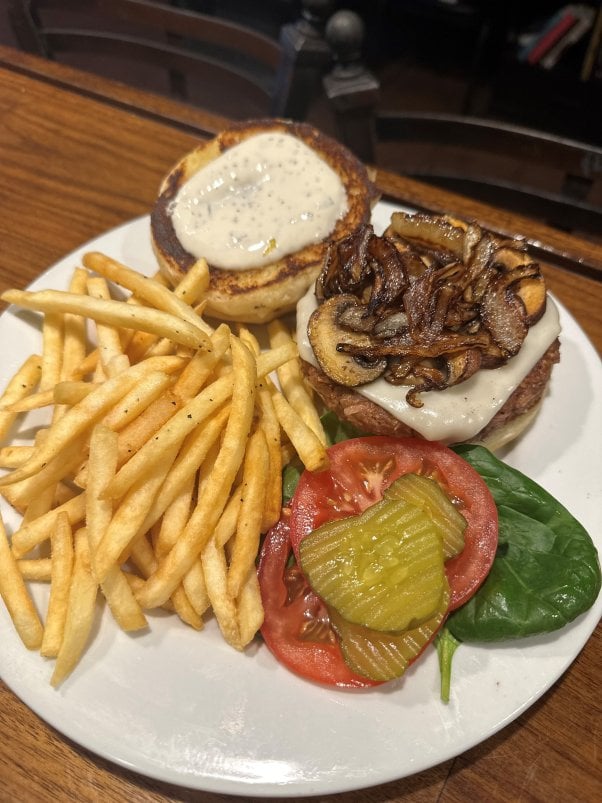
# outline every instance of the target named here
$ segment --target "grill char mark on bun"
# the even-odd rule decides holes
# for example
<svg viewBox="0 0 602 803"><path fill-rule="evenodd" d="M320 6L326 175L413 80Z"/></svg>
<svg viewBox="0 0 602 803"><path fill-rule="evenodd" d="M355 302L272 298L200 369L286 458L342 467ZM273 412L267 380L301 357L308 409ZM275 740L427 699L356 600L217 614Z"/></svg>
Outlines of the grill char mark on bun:
<svg viewBox="0 0 602 803"><path fill-rule="evenodd" d="M266 322L294 309L296 303L315 279L320 269L329 242L347 235L370 219L372 207L379 196L364 165L344 147L308 124L276 120L258 120L236 124L207 143L202 144L188 154L173 168L164 181L151 214L152 244L162 271L175 285L197 260L179 242L169 211L169 205L185 182L193 175L230 148L253 136L269 132L289 134L298 138L315 151L336 173L345 187L347 198L347 211L337 222L333 231L324 241L307 246L264 267L241 270L226 270L210 265L210 285L207 298L207 314L223 319L254 323Z"/></svg>
<svg viewBox="0 0 602 803"><path fill-rule="evenodd" d="M168 212L169 203L176 195L183 180L183 169L176 169L167 177L165 188L157 200L151 219L151 225L154 243L161 243L161 247L181 268L182 273L187 273L197 260L181 244L176 234L171 217Z"/></svg>

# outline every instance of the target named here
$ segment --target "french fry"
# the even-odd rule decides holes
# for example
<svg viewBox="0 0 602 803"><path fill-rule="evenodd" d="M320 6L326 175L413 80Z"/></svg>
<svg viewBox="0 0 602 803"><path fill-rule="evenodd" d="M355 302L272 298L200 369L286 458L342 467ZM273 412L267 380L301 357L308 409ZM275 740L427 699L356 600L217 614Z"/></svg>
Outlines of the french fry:
<svg viewBox="0 0 602 803"><path fill-rule="evenodd" d="M127 267L115 260L99 252L89 252L83 256L82 262L88 269L93 270L129 290L139 298L153 306L155 309L165 311L176 317L209 334L212 330L195 313L190 306L183 301L174 293L157 281Z"/></svg>
<svg viewBox="0 0 602 803"><path fill-rule="evenodd" d="M159 397L152 402L133 420L121 429L118 421L112 420L112 428L119 430L118 447L118 466L122 465L142 448L163 425L170 420L175 413L182 405L181 399L174 394L172 388L167 388Z"/></svg>
<svg viewBox="0 0 602 803"><path fill-rule="evenodd" d="M48 431L48 436L40 448L36 450L29 461L10 475L0 478L0 485L12 483L31 476L42 468L50 460L58 455L63 448L80 435L122 398L136 383L144 375L153 370L167 370L179 367L180 363L178 357L165 357L148 360L105 382L68 411Z"/></svg>
<svg viewBox="0 0 602 803"><path fill-rule="evenodd" d="M144 578L130 572L124 572L126 578L134 594L138 593L144 585ZM172 601L169 600L160 607L170 613L174 612L174 607Z"/></svg>
<svg viewBox="0 0 602 803"><path fill-rule="evenodd" d="M277 374L280 387L285 397L291 406L304 422L314 433L323 445L327 445L327 439L319 415L303 378L298 360L294 359L282 364L277 370ZM279 319L268 323L268 333L271 347L274 348L294 342L290 333Z"/></svg>
<svg viewBox="0 0 602 803"><path fill-rule="evenodd" d="M181 584L173 593L170 599L171 604L174 610L183 622L198 631L203 630L204 626L203 620L199 615L189 600L184 588Z"/></svg>
<svg viewBox="0 0 602 803"><path fill-rule="evenodd" d="M25 524L38 518L53 508L56 496L57 482L51 484L35 496L31 500L26 506L22 521Z"/></svg>
<svg viewBox="0 0 602 803"><path fill-rule="evenodd" d="M138 330L134 332L126 348L126 353L132 364L140 362L148 353L151 348L158 342L159 338L156 334Z"/></svg>
<svg viewBox="0 0 602 803"><path fill-rule="evenodd" d="M238 490L232 494L215 529L213 537L209 539L201 553L201 562L208 594L213 611L224 639L231 645L238 649L241 642L236 605L235 601L228 592L227 585L228 568L224 549L224 545L235 533L242 500Z"/></svg>
<svg viewBox="0 0 602 803"><path fill-rule="evenodd" d="M168 337L174 342L196 349L206 349L209 344L208 336L200 327L165 311L131 305L121 301L97 299L65 291L47 290L33 292L10 289L2 294L2 299L9 303L41 312L55 312L74 313L111 326L136 329L162 337Z"/></svg>
<svg viewBox="0 0 602 803"><path fill-rule="evenodd" d="M89 638L94 619L98 586L91 568L88 541L85 529L79 529L75 535L75 558L69 592L69 598L63 636L51 680L51 685L57 687L68 677L80 659Z"/></svg>
<svg viewBox="0 0 602 803"><path fill-rule="evenodd" d="M68 291L6 291L3 299L44 313L42 354L20 369L0 400L0 435L11 427L18 414L52 405L52 422L36 436L36 446L0 448L0 466L13 471L0 479L0 493L24 515L10 546L5 536L4 550L28 600L24 580L50 582L50 604L43 638L38 614L21 599L19 627L33 645L36 616L43 655L58 657L51 683L58 686L76 666L90 636L99 586L117 623L126 631L147 626L143 609L162 607L196 630L204 629L203 615L211 608L227 643L243 651L263 623L263 609L255 567L260 537L280 516L283 456L297 454L312 470L326 464L323 430L299 368L297 347L289 331L279 323L269 325L270 348L262 352L256 336L243 326L237 338L225 323L214 329L201 318L210 275L205 260L198 260L173 290L161 274L148 279L104 254L86 254L83 264L98 275L76 268ZM63 553L67 532L75 544L70 572ZM114 300L111 281L131 292L127 300ZM95 323L97 347L87 344L87 319ZM278 391L269 376L278 371ZM45 557L49 541L52 558Z"/></svg>
<svg viewBox="0 0 602 803"><path fill-rule="evenodd" d="M64 319L62 315L50 313L44 316L42 331L42 367L39 387L40 391L51 389L60 381L61 375L64 331Z"/></svg>
<svg viewBox="0 0 602 803"><path fill-rule="evenodd" d="M74 308L69 310L63 309L58 309L53 313L68 313L63 315L63 351L61 359L61 379L67 379L71 377L71 373L84 358L86 353L86 343L87 339L85 319L80 310ZM73 273L70 284L70 294L76 298L85 298L86 288L87 272L77 267ZM53 310L48 310L52 314Z"/></svg>
<svg viewBox="0 0 602 803"><path fill-rule="evenodd" d="M256 373L259 378L266 376L276 370L281 365L289 360L294 358L298 353L296 345L292 342L263 352L256 357Z"/></svg>
<svg viewBox="0 0 602 803"><path fill-rule="evenodd" d="M143 406L146 392L155 393L154 378L151 382L152 388L148 387L144 377L107 415L104 419L105 423L110 423L112 429L119 430L118 447L118 466L121 466L147 442L162 425L172 417L176 410L181 407L181 401L169 387L146 407L131 421L121 428L121 417L127 418L131 410L130 403L133 399L137 408L140 402ZM79 487L85 488L87 484L88 469L87 465L83 465L74 480ZM139 387L141 391L141 398L137 399L136 392Z"/></svg>
<svg viewBox="0 0 602 803"><path fill-rule="evenodd" d="M108 326L100 322L96 322L96 329L98 346L100 361L107 376L115 375L119 371L115 370L111 371L110 366L115 366L119 364L113 362L114 358L118 356L124 357L122 345L118 329L113 326ZM104 278L98 277L89 277L87 281L87 290L89 295L94 298L107 300L111 300L111 296L109 288Z"/></svg>
<svg viewBox="0 0 602 803"><path fill-rule="evenodd" d="M187 435L216 411L232 394L233 376L224 376L208 386L176 412L125 464L118 472L106 491L107 495L113 498L121 497L152 467L162 460L165 452L173 447L179 447Z"/></svg>
<svg viewBox="0 0 602 803"><path fill-rule="evenodd" d="M72 406L78 403L88 396L93 391L99 386L93 382L89 382L70 380L65 380L56 384L54 388L54 403Z"/></svg>
<svg viewBox="0 0 602 803"><path fill-rule="evenodd" d="M209 286L210 278L209 269L206 260L201 258L196 260L173 290L174 294L181 300L185 302L192 307L202 302L203 295ZM199 309L194 309L197 313Z"/></svg>
<svg viewBox="0 0 602 803"><path fill-rule="evenodd" d="M226 407L220 410L203 425L189 435L184 443L161 488L151 505L141 529L146 531L150 530L176 498L183 487L194 478L195 473L200 467L220 435L228 419L230 408ZM170 547L174 545L171 541Z"/></svg>
<svg viewBox="0 0 602 803"><path fill-rule="evenodd" d="M0 516L0 594L8 610L20 638L28 649L38 649L42 643L43 633L43 627L32 600L28 592L10 547L3 521Z"/></svg>
<svg viewBox="0 0 602 803"><path fill-rule="evenodd" d="M195 477L192 473L188 480L179 484L179 491L177 495L164 512L154 545L156 558L160 560L171 548L176 541L188 520L190 514L195 484ZM185 585L179 586L173 593L171 599L175 610L183 621L198 630L202 629L204 625L201 617L207 606L203 598L207 596L204 587L204 577L200 583L198 578L193 575L190 579L192 598L188 593ZM146 522L142 528L146 528Z"/></svg>
<svg viewBox="0 0 602 803"><path fill-rule="evenodd" d="M28 479L10 486L10 490L7 499L12 506L17 508L22 514L22 520L21 524L24 525L47 512L53 506L56 489L56 482L52 483L52 477L51 482L41 493L31 497L28 496L26 486L29 481ZM47 430L41 429L36 432L34 449L42 443L47 434ZM35 475L31 479L37 479Z"/></svg>
<svg viewBox="0 0 602 803"><path fill-rule="evenodd" d="M276 415L270 391L271 383L268 377L262 377L257 379L257 398L260 415L260 425L265 435L268 453L268 473L264 506L261 528L261 532L266 532L279 520L282 501L282 463L280 425ZM245 328L241 328L240 333L241 340L255 353L256 357L260 354L260 346L254 335Z"/></svg>
<svg viewBox="0 0 602 803"><path fill-rule="evenodd" d="M254 562L259 546L266 490L266 483L269 476L269 457L264 432L259 427L248 440L244 463L242 485L242 503L232 550L228 573L227 590L232 598L238 597L250 571L254 570Z"/></svg>
<svg viewBox="0 0 602 803"><path fill-rule="evenodd" d="M99 359L96 365L92 379L95 384L100 385L108 378L107 374L101 360Z"/></svg>
<svg viewBox="0 0 602 803"><path fill-rule="evenodd" d="M117 464L117 435L105 426L97 425L93 431L90 443L89 470L89 479L86 496L86 528L92 567L97 578L98 574L96 567L96 551L110 525L113 514L112 502L102 499L102 493L114 475ZM147 626L147 621L130 587L119 566L114 566L100 584L101 590L117 623L126 632L138 630Z"/></svg>
<svg viewBox="0 0 602 803"><path fill-rule="evenodd" d="M51 579L50 594L44 629L44 634L40 651L43 656L50 657L57 657L62 642L69 598L69 592L72 576L74 555L72 531L67 514L63 512L57 516L56 523L51 539Z"/></svg>
<svg viewBox="0 0 602 803"><path fill-rule="evenodd" d="M188 571L183 577L182 584L187 597L191 605L199 617L206 613L211 605L207 590L201 562L197 559Z"/></svg>
<svg viewBox="0 0 602 803"><path fill-rule="evenodd" d="M193 351L183 346L177 346L173 341L164 337L155 341L144 354L144 358L152 356L164 356L170 354L178 354L179 356L190 357Z"/></svg>
<svg viewBox="0 0 602 803"><path fill-rule="evenodd" d="M70 484L67 484L63 482L59 482L56 487L55 494L54 507L58 507L80 494L80 489L74 487Z"/></svg>
<svg viewBox="0 0 602 803"><path fill-rule="evenodd" d="M87 438L86 434L75 438L63 448L59 454L48 460L40 470L17 483L13 483L13 500L18 505L27 504L28 500L32 500L49 488L55 488L57 483L65 478L70 477L80 464ZM50 431L44 431L45 438L41 440L40 451L44 446Z"/></svg>
<svg viewBox="0 0 602 803"><path fill-rule="evenodd" d="M191 604L200 617L204 614L210 606L210 602L200 558L197 558L183 578L182 585ZM213 471L219 452L219 442L214 438L211 446L197 473L197 496L203 493L207 477ZM189 506L187 519L180 521L179 531L170 544L170 548L176 543L179 536L186 526L192 508ZM170 550L165 550L165 555Z"/></svg>
<svg viewBox="0 0 602 803"><path fill-rule="evenodd" d="M142 577L147 578L156 570L158 563L152 546L146 533L144 533L134 539L130 544L124 554L120 557L120 562L131 561L138 570Z"/></svg>
<svg viewBox="0 0 602 803"><path fill-rule="evenodd" d="M21 559L16 561L20 573L23 579L29 581L34 581L49 582L51 578L52 559L48 558L35 558L33 559Z"/></svg>
<svg viewBox="0 0 602 803"><path fill-rule="evenodd" d="M264 610L262 602L258 578L255 571L249 571L237 599L237 612L239 636L238 648L242 650L251 642L263 623L264 617Z"/></svg>
<svg viewBox="0 0 602 803"><path fill-rule="evenodd" d="M94 563L96 575L99 582L103 583L119 562L120 556L136 538L144 532L141 528L150 504L164 481L179 448L179 442L168 446L163 452L160 460L148 465L145 470L137 479L114 512L109 525L105 530L97 546Z"/></svg>
<svg viewBox="0 0 602 803"><path fill-rule="evenodd" d="M56 515L64 511L68 515L70 524L74 527L82 522L85 516L85 493L81 493L65 502L55 509L50 511L30 522L21 525L12 537L12 551L16 558L25 556L35 547L49 539L56 519Z"/></svg>
<svg viewBox="0 0 602 803"><path fill-rule="evenodd" d="M28 460L29 460L33 453L34 447L29 445L11 445L0 448L0 467L8 469L18 468Z"/></svg>
<svg viewBox="0 0 602 803"><path fill-rule="evenodd" d="M71 406L77 403L98 387L98 383L70 380L65 380L57 383L53 388L34 393L21 400L14 403L5 409L11 412L26 412L54 404L68 405Z"/></svg>
<svg viewBox="0 0 602 803"><path fill-rule="evenodd" d="M12 377L0 398L0 441L5 438L19 414L5 409L29 395L38 384L41 376L42 360L39 355L30 355Z"/></svg>
<svg viewBox="0 0 602 803"><path fill-rule="evenodd" d="M313 471L323 470L328 464L328 456L324 445L310 428L302 420L282 394L274 390L272 398L276 414L282 428L290 440L304 465L308 470Z"/></svg>
<svg viewBox="0 0 602 803"><path fill-rule="evenodd" d="M280 516L282 501L282 472L283 468L281 444L280 425L276 413L270 391L266 385L266 381L262 380L258 384L257 392L260 411L260 420L259 424L264 433L268 454L268 473L261 531L266 532L277 522Z"/></svg>
<svg viewBox="0 0 602 803"><path fill-rule="evenodd" d="M154 542L154 551L158 560L168 553L175 543L181 531L187 522L190 515L195 484L195 478L193 474L184 482L179 485L175 496L166 508L157 530ZM146 529L146 519L143 527Z"/></svg>
<svg viewBox="0 0 602 803"><path fill-rule="evenodd" d="M231 341L233 372L237 379L233 389L230 415L216 463L196 507L178 541L161 562L156 572L148 580L138 596L139 601L143 607L156 607L168 598L190 568L211 536L222 512L232 485L242 462L247 437L252 423L255 397L256 368L254 357L238 339L232 336Z"/></svg>
<svg viewBox="0 0 602 803"><path fill-rule="evenodd" d="M132 579L128 574L127 578L135 595L143 586L144 582L142 578L147 578L156 570L157 562L153 549L146 536L140 536L133 542L130 548L130 560L140 572L143 577L136 577L132 583ZM174 592L169 600L160 607L175 613L187 624L197 630L202 630L205 625L194 609L189 601L184 588L180 585Z"/></svg>
<svg viewBox="0 0 602 803"><path fill-rule="evenodd" d="M99 354L98 349L94 349L82 360L80 364L73 369L68 379L76 380L81 379L91 373L94 372L99 362ZM44 317L47 318L50 313L46 313Z"/></svg>
<svg viewBox="0 0 602 803"><path fill-rule="evenodd" d="M140 415L173 384L173 377L163 372L158 371L150 373L141 379L130 392L126 394L104 418L105 426L115 431L120 431Z"/></svg>
<svg viewBox="0 0 602 803"><path fill-rule="evenodd" d="M243 498L242 486L238 485L232 492L223 512L215 529L212 540L219 548L225 548L235 534Z"/></svg>
<svg viewBox="0 0 602 803"><path fill-rule="evenodd" d="M116 376L129 368L131 364L127 355L122 353L123 354L115 354L110 360L107 367L106 372L109 377Z"/></svg>
<svg viewBox="0 0 602 803"><path fill-rule="evenodd" d="M227 351L230 341L230 331L228 326L221 324L211 337L211 348L204 352L197 352L185 367L178 378L173 391L186 400L198 394L215 367Z"/></svg>

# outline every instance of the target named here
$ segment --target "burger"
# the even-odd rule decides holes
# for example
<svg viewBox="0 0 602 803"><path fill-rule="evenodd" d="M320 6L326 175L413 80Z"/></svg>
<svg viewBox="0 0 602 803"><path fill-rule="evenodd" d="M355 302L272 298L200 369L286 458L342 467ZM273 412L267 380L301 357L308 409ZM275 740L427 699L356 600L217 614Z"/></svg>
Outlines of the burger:
<svg viewBox="0 0 602 803"><path fill-rule="evenodd" d="M258 120L236 124L184 156L165 177L151 213L151 241L161 270L174 286L200 258L208 262L210 278L205 314L227 321L262 323L293 310L298 300L313 283L322 266L329 241L346 237L370 220L371 210L378 196L364 165L343 146L310 125L282 120Z"/></svg>
<svg viewBox="0 0 602 803"><path fill-rule="evenodd" d="M396 212L382 236L377 236L369 223L329 247L314 287L300 301L297 308L297 338L305 376L327 408L365 433L398 436L415 436L444 443L479 442L497 450L520 435L535 418L546 392L554 363L559 362L559 317L557 307L547 293L540 266L531 259L522 240L501 238L475 224L448 217Z"/></svg>

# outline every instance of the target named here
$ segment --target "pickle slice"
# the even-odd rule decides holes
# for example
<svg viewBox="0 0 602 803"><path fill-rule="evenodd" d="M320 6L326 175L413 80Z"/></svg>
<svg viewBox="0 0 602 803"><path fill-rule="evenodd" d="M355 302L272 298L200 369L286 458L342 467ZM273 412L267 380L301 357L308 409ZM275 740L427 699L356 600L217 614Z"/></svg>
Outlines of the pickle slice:
<svg viewBox="0 0 602 803"><path fill-rule="evenodd" d="M439 607L432 617L417 627L399 634L384 633L347 622L334 609L329 609L331 623L337 635L344 660L352 671L369 679L377 681L387 681L402 676L410 664L421 652L437 632L445 619L449 603L449 592L446 587Z"/></svg>
<svg viewBox="0 0 602 803"><path fill-rule="evenodd" d="M446 584L442 543L440 536L430 517L417 507L402 500L383 499L359 515L324 524L301 541L299 550L301 567L314 591L330 606L335 608L345 620L377 630L399 632L416 626L433 616L439 607Z"/></svg>
<svg viewBox="0 0 602 803"><path fill-rule="evenodd" d="M454 505L436 481L424 476L416 474L406 474L394 481L384 493L384 497L388 499L402 499L418 507L430 516L442 539L443 545L444 559L448 560L461 552L464 547L464 534L467 524L466 520Z"/></svg>

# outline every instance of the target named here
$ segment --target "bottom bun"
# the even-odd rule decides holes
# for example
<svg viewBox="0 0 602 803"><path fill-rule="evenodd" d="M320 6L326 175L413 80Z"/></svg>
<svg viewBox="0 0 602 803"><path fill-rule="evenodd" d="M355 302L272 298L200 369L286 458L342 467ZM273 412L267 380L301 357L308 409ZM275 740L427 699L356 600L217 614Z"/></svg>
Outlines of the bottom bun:
<svg viewBox="0 0 602 803"><path fill-rule="evenodd" d="M539 410L547 388L553 365L559 361L559 341L556 339L502 407L485 427L469 441L482 444L492 451L498 450L521 435L535 418ZM318 368L302 360L302 369L307 380L327 408L362 432L369 434L399 437L423 437L381 407L350 388L336 384Z"/></svg>

